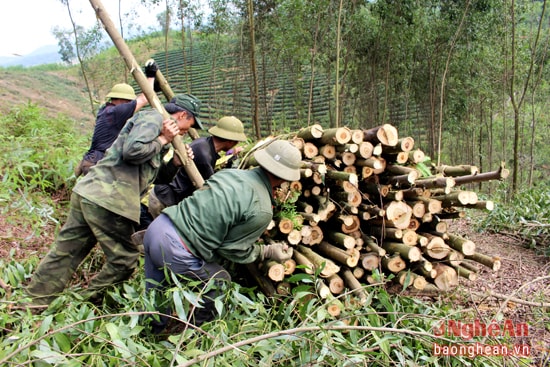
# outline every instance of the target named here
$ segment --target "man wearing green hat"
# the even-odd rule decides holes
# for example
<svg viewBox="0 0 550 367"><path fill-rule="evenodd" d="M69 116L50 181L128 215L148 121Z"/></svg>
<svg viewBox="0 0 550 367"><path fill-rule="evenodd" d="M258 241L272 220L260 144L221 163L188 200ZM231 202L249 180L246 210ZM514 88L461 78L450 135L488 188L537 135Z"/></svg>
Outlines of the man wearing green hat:
<svg viewBox="0 0 550 367"><path fill-rule="evenodd" d="M149 226L144 237L146 291L166 288L171 277L165 271L202 281L205 291L199 298L201 305L190 312L190 322L199 325L214 318L216 313L214 299L221 294L224 284L232 279L229 274L220 263L225 260L244 264L253 262L257 259L272 259L283 261L292 257L293 249L282 243L262 245L256 243L273 218L273 193L276 187L287 181L296 181L300 179L301 153L291 142L282 140L275 140L254 153L254 157L259 166L250 170L232 169L219 170L205 182L205 186L175 205L167 207ZM163 316L159 321L151 321L153 334L161 332L167 324L168 317Z"/></svg>
<svg viewBox="0 0 550 367"><path fill-rule="evenodd" d="M129 84L121 83L113 86L110 92L106 95L107 101L98 111L90 148L84 155L83 158L75 170L76 177L87 174L91 166L95 165L104 156L106 151L112 144L127 120L140 110L140 109L148 104L148 100L142 92L139 96L136 96L133 88ZM153 87L156 73L158 68L155 62L151 60L144 66L144 72L151 86Z"/></svg>
<svg viewBox="0 0 550 367"><path fill-rule="evenodd" d="M89 173L76 183L71 196L70 210L67 221L60 231L53 247L40 264L26 289L27 293L31 296L35 305L47 305L66 287L77 268L98 242L104 252L106 261L99 273L92 278L84 295L95 302L101 300L103 290L107 287L127 279L131 276L138 263L139 251L130 238L140 220L140 199L157 176L160 170L165 168L163 164L163 157L168 150L168 144L178 135L184 135L193 126L199 129L203 128L199 119L200 101L193 95L181 94L175 96L170 102L165 104L166 111L170 114L170 118L163 120L163 116L156 110L142 111L130 118L122 129L118 137L100 161L90 169ZM193 152L189 149L188 153L192 159Z"/></svg>

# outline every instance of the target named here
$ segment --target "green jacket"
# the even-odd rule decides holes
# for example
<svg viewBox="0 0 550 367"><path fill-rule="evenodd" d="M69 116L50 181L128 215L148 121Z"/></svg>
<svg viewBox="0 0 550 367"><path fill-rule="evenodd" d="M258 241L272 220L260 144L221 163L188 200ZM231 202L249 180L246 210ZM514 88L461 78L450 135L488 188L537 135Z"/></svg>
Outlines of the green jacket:
<svg viewBox="0 0 550 367"><path fill-rule="evenodd" d="M164 209L163 213L169 216L181 238L192 254L208 262L216 262L223 258L239 263L250 263L256 260L261 252L260 245L254 244L267 228L273 216L272 188L267 175L260 167L251 170L229 169L221 170L210 177L206 182L203 188L199 189L176 205Z"/></svg>
<svg viewBox="0 0 550 367"><path fill-rule="evenodd" d="M77 194L110 211L138 223L140 219L140 199L147 191L149 186L154 180L160 170L164 154L169 150L163 146L158 138L161 132L163 119L162 115L154 109L138 113L128 120L117 138L101 160L91 168L89 173L77 182L73 190Z"/></svg>

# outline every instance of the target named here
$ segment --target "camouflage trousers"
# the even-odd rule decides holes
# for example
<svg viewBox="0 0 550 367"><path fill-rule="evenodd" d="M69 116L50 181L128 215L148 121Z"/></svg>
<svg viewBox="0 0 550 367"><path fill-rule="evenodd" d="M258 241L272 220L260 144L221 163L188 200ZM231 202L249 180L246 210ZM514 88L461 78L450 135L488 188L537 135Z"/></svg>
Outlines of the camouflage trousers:
<svg viewBox="0 0 550 367"><path fill-rule="evenodd" d="M132 243L131 238L135 223L128 219L113 213L97 205L75 193L72 193L70 211L67 221L61 229L52 248L39 265L26 289L27 293L33 298L33 303L45 305L51 303L65 288L78 267L98 242L105 255L106 261L99 273L94 276L90 282L84 296L91 297L99 296L105 288L114 284L128 279L133 273L138 264L139 252L136 246Z"/></svg>

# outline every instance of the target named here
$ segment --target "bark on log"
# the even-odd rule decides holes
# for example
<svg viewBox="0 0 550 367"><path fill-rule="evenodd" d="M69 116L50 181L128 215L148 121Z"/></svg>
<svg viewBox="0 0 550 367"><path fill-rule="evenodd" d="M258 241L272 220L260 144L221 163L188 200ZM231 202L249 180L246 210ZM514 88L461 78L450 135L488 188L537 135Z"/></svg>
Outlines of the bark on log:
<svg viewBox="0 0 550 367"><path fill-rule="evenodd" d="M315 247L323 255L330 259L334 260L343 265L346 265L352 268L358 265L359 258L360 254L358 250L353 249L353 251L348 252L345 250L336 246L332 245L325 241L323 241Z"/></svg>
<svg viewBox="0 0 550 367"><path fill-rule="evenodd" d="M384 241L382 245L385 250L390 254L394 253L398 253L401 257L410 261L411 262L419 261L422 255L420 250L418 247L405 245L404 243Z"/></svg>
<svg viewBox="0 0 550 367"><path fill-rule="evenodd" d="M322 256L313 251L312 249L298 244L297 248L299 252L309 259L311 263L313 263L315 269L322 269L319 275L326 278L331 275L338 273L340 271L340 267L333 262L333 261Z"/></svg>
<svg viewBox="0 0 550 367"><path fill-rule="evenodd" d="M353 275L349 268L343 267L341 271L341 276L344 281L345 285L352 290L355 295L359 298L361 304L365 304L368 300L368 296L364 289L362 285Z"/></svg>
<svg viewBox="0 0 550 367"><path fill-rule="evenodd" d="M321 138L323 134L323 129L321 125L317 124L313 124L313 125L300 129L297 133L297 137L304 139L306 141L315 140Z"/></svg>
<svg viewBox="0 0 550 367"><path fill-rule="evenodd" d="M446 242L450 247L458 251L459 251L465 255L470 256L475 254L476 246L474 242L454 234L448 234L449 238Z"/></svg>
<svg viewBox="0 0 550 367"><path fill-rule="evenodd" d="M317 141L323 144L337 145L341 145L350 142L351 138L351 130L346 127L341 127L337 128L332 128L324 130L323 134Z"/></svg>
<svg viewBox="0 0 550 367"><path fill-rule="evenodd" d="M499 270L501 266L501 262L500 258L496 257L492 257L487 255L476 252L475 254L465 256L466 259L470 259L479 263L486 266L494 271L498 271Z"/></svg>

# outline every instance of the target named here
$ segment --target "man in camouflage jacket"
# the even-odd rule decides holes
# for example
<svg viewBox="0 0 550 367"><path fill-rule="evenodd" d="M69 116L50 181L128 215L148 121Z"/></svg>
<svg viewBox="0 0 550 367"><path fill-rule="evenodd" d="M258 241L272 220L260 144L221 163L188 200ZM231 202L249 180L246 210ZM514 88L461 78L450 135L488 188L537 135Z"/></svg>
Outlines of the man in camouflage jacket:
<svg viewBox="0 0 550 367"><path fill-rule="evenodd" d="M142 111L129 119L110 149L106 153L105 157L90 169L89 173L77 182L71 196L70 211L67 221L60 231L53 247L39 265L26 290L33 299L34 305L48 305L65 288L77 268L98 241L105 255L106 261L99 273L93 277L84 296L94 301L99 301L103 290L109 286L127 279L131 276L138 263L139 251L130 239L140 219L140 197L145 194L159 172L167 146L175 136L185 134L191 126L202 128L199 118L200 102L193 95L182 94L174 97L165 107L171 118L165 120L157 110Z"/></svg>

